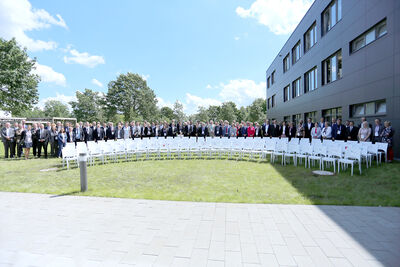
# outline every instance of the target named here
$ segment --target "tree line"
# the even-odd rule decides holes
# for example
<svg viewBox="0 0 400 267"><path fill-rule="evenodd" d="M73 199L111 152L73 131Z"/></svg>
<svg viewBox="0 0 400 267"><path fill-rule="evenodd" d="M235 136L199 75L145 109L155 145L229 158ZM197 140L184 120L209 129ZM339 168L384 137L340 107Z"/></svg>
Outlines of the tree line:
<svg viewBox="0 0 400 267"><path fill-rule="evenodd" d="M0 109L7 112L11 112L13 116L30 117L76 117L78 121L146 121L170 121L174 119L178 121L188 120L199 121L219 120L260 122L266 117L266 102L263 98L255 99L251 105L244 107L237 107L233 101L225 102L218 106L199 107L197 113L189 115L185 114L182 103L176 101L172 107L158 107L156 95L141 75L129 72L125 74L120 74L116 79L109 82L107 93L97 92L87 88L82 92L76 90L76 101L69 102L72 110L69 109L68 105L58 100L49 100L45 102L43 108L36 107L39 97L37 86L40 81L40 76L31 73L35 66L36 58L30 60L25 48L20 48L14 38L8 41L0 38Z"/></svg>

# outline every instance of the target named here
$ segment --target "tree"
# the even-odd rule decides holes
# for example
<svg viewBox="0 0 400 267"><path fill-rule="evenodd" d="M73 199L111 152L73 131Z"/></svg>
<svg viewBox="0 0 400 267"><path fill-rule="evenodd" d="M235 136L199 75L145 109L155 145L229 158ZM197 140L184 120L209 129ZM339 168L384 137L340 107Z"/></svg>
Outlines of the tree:
<svg viewBox="0 0 400 267"><path fill-rule="evenodd" d="M247 121L248 116L248 112L246 108L242 106L238 111L237 114L237 120L240 121Z"/></svg>
<svg viewBox="0 0 400 267"><path fill-rule="evenodd" d="M85 89L84 92L77 91L76 94L77 101L72 101L69 103L72 108L74 116L76 117L78 121L103 121L105 116L104 105L105 103L104 98L101 94L90 89Z"/></svg>
<svg viewBox="0 0 400 267"><path fill-rule="evenodd" d="M17 115L24 111L24 110L31 109L38 101L39 96L37 87L40 80L39 76L31 72L36 68L34 67L36 60L29 58L25 48L21 49L14 38L8 41L0 38L0 109Z"/></svg>
<svg viewBox="0 0 400 267"><path fill-rule="evenodd" d="M255 99L252 104L248 106L248 112L249 110L248 119L249 120L253 122L260 122L260 123L265 119L266 115L266 113L264 107L266 105L265 103L266 101L264 99L260 98L256 99Z"/></svg>
<svg viewBox="0 0 400 267"><path fill-rule="evenodd" d="M19 113L19 116L27 118L41 118L46 117L43 110L38 107L34 107L33 109L29 109L25 110L24 111Z"/></svg>
<svg viewBox="0 0 400 267"><path fill-rule="evenodd" d="M230 121L228 122L232 122L237 119L236 112L237 114L237 108L235 103L231 101L227 102L222 103L220 110L220 119Z"/></svg>
<svg viewBox="0 0 400 267"><path fill-rule="evenodd" d="M174 113L173 109L169 108L171 107L164 106L166 107L162 107L160 111L161 115L161 119L164 120L172 121L173 118L174 120Z"/></svg>
<svg viewBox="0 0 400 267"><path fill-rule="evenodd" d="M45 102L45 105L43 111L45 116L48 117L70 117L70 113L67 105L57 100L49 100Z"/></svg>
<svg viewBox="0 0 400 267"><path fill-rule="evenodd" d="M116 80L108 82L108 92L106 96L106 100L108 109L112 110L116 113L120 113L124 115L124 120L129 121L133 118L141 117L147 120L152 120L156 118L157 114L157 100L154 91L150 88L148 86L145 80L139 75L128 72L127 74L120 74Z"/></svg>
<svg viewBox="0 0 400 267"><path fill-rule="evenodd" d="M210 120L209 119L208 110L204 107L200 106L199 105L197 114L195 114L194 119L202 122L206 122Z"/></svg>
<svg viewBox="0 0 400 267"><path fill-rule="evenodd" d="M182 103L177 100L176 100L173 106L173 116L176 121L182 121L186 119L186 116L184 112L183 111L183 107Z"/></svg>
<svg viewBox="0 0 400 267"><path fill-rule="evenodd" d="M209 120L210 119L216 121L220 120L220 106L209 106L208 111Z"/></svg>

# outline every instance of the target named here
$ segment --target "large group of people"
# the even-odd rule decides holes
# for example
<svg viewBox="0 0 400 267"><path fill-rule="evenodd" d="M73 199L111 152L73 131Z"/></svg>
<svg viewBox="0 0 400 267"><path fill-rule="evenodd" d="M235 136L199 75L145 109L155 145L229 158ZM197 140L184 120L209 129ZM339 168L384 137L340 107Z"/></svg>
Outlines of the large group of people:
<svg viewBox="0 0 400 267"><path fill-rule="evenodd" d="M357 127L353 121L344 121L333 118L330 123L323 118L318 122L313 122L310 118L304 123L301 119L297 124L292 122L283 122L279 123L275 120L265 120L263 124L242 121L242 122L215 121L204 122L196 121L177 122L173 120L169 122L120 122L115 125L111 122L107 123L93 122L80 122L73 125L66 121L64 125L60 122L54 123L35 123L28 125L23 121L14 124L6 123L1 130L1 136L5 150L5 158L22 157L23 152L25 159L29 158L30 151L32 147L34 157L41 157L42 151L47 159L47 151L49 143L51 156L60 157L64 146L68 143L72 143L105 140L127 139L161 137L174 137L178 136L193 137L220 137L237 138L268 137L320 139L382 142L388 143L388 162L393 161L393 139L394 131L389 120L382 124L380 120L376 118L372 126L364 116Z"/></svg>

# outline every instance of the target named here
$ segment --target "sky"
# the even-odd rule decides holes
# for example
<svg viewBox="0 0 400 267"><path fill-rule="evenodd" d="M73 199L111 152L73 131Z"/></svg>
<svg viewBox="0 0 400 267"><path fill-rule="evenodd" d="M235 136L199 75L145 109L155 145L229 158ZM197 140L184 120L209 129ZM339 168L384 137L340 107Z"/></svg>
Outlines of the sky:
<svg viewBox="0 0 400 267"><path fill-rule="evenodd" d="M259 97L265 98L265 74L266 70L303 16L311 5L313 0L164 0L131 1L125 0L104 1L82 0L55 1L51 0L0 0L0 37L7 39L15 37L18 43L27 48L29 56L38 60L34 71L42 78L38 86L40 99L38 106L43 107L45 101L55 99L67 103L75 98L76 91L82 91L86 88L101 92L107 93L107 84L120 74L131 72L140 74L154 91L157 97L159 106L171 106L177 100L183 104L185 113L195 114L200 106L218 105L226 101L234 101L239 107L249 105L255 99Z"/></svg>

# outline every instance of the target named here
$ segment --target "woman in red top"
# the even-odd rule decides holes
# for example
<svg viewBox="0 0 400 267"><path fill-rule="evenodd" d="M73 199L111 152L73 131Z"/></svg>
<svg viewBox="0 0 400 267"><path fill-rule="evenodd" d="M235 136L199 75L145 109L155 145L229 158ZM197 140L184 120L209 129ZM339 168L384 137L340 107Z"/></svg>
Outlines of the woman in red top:
<svg viewBox="0 0 400 267"><path fill-rule="evenodd" d="M247 136L250 137L254 137L255 131L255 127L254 129L253 123L250 123L250 125L247 129Z"/></svg>

